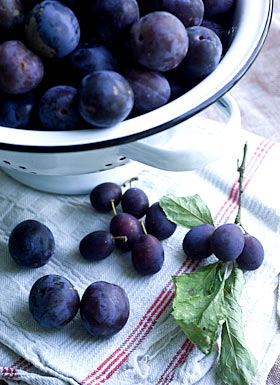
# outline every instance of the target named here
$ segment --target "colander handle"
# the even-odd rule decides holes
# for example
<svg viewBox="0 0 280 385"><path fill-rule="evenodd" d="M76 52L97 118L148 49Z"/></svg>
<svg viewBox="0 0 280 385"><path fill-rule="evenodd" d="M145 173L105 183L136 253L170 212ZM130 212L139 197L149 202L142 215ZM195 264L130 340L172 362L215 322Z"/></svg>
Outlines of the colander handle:
<svg viewBox="0 0 280 385"><path fill-rule="evenodd" d="M240 142L240 136L241 120L239 108L236 102L231 96L227 94L219 99L216 104L228 119L226 123L222 123L213 120L195 116L176 126L161 133L153 135L148 138L127 144L120 147L121 154L131 159L153 167L169 171L187 171L202 167L226 154L233 149L233 145Z"/></svg>

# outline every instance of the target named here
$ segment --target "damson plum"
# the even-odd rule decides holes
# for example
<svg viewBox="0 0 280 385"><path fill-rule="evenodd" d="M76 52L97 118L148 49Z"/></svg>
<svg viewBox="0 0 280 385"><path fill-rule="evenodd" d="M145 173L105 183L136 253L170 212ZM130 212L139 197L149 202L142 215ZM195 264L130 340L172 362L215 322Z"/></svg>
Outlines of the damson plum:
<svg viewBox="0 0 280 385"><path fill-rule="evenodd" d="M125 72L125 76L129 83L133 91L134 95L134 102L133 113L136 115L140 115L153 110L157 108L162 106L168 102L171 93L170 86L166 78L161 74L157 72L151 71L145 71L137 69L130 69Z"/></svg>
<svg viewBox="0 0 280 385"><path fill-rule="evenodd" d="M212 30L212 31L216 33L216 35L220 38L223 48L224 49L226 49L228 47L229 41L229 32L230 32L228 27L216 22L212 20L210 20L204 19L201 24L201 26L205 27Z"/></svg>
<svg viewBox="0 0 280 385"><path fill-rule="evenodd" d="M35 96L31 92L26 94L17 96L8 95L2 96L0 94L0 126L11 127L16 128L27 129L31 127L34 119L35 114L36 100Z"/></svg>
<svg viewBox="0 0 280 385"><path fill-rule="evenodd" d="M149 201L147 196L144 191L138 188L129 188L123 195L121 199L121 205L124 212L132 215L138 219L142 218L145 214L149 207Z"/></svg>
<svg viewBox="0 0 280 385"><path fill-rule="evenodd" d="M242 231L238 225L229 223L230 224L225 224L218 227L213 233L211 237L211 247L212 251L218 259L224 261L228 261L235 260L241 253L243 249L244 245L244 236Z"/></svg>
<svg viewBox="0 0 280 385"><path fill-rule="evenodd" d="M42 56L49 58L61 58L71 53L78 46L80 38L80 28L78 20L72 10L58 1L46 0L36 5L32 10L31 10L26 19L25 28L26 37L31 47Z"/></svg>
<svg viewBox="0 0 280 385"><path fill-rule="evenodd" d="M156 11L165 11L169 12L177 17L181 20L185 27L188 27L201 24L204 14L204 4L202 0L152 0L151 5L152 9Z"/></svg>
<svg viewBox="0 0 280 385"><path fill-rule="evenodd" d="M116 246L121 249L125 251L131 250L136 240L137 240L143 235L143 231L139 221L133 216L129 214L125 213L119 213L113 217L110 223L110 230L114 237L125 236L127 237L126 241L117 239L115 241Z"/></svg>
<svg viewBox="0 0 280 385"><path fill-rule="evenodd" d="M43 78L44 72L44 67L40 58L32 52L20 41L8 41L0 44L0 89L11 94L19 94L26 93L36 88Z"/></svg>
<svg viewBox="0 0 280 385"><path fill-rule="evenodd" d="M130 307L128 298L124 290L120 286L106 282L100 281L92 284L85 291L82 298L80 308L80 313L83 324L90 334L97 337L110 337L119 332L125 325L129 316Z"/></svg>
<svg viewBox="0 0 280 385"><path fill-rule="evenodd" d="M37 268L45 265L54 254L55 250L55 243L53 235L49 228L43 224L35 220L27 220L18 224L12 231L10 235L8 244L10 255L19 266L30 268Z"/></svg>
<svg viewBox="0 0 280 385"><path fill-rule="evenodd" d="M244 238L244 247L241 253L236 260L237 263L240 268L244 270L249 270L249 271L258 269L262 264L264 259L264 249L260 241L256 238L255 237L245 233Z"/></svg>
<svg viewBox="0 0 280 385"><path fill-rule="evenodd" d="M203 79L215 69L220 61L222 53L222 45L218 36L211 30L207 28L199 26L195 26L187 28L189 39L189 48L186 56L180 65L176 70L178 75L185 81L189 81L191 79Z"/></svg>
<svg viewBox="0 0 280 385"><path fill-rule="evenodd" d="M120 186L115 183L106 182L96 186L91 192L90 196L90 200L92 205L97 211L102 212L107 212L111 211L113 207L112 204L112 200L113 202L115 207L120 203L122 195L122 191L120 187Z"/></svg>
<svg viewBox="0 0 280 385"><path fill-rule="evenodd" d="M192 228L185 236L183 242L183 249L186 255L193 260L198 260L203 259L209 257L212 253L210 241L213 233L215 229L213 225L207 224L202 224Z"/></svg>
<svg viewBox="0 0 280 385"><path fill-rule="evenodd" d="M162 267L164 262L164 250L160 242L157 238L152 235L148 234L144 234L134 243L131 254L132 256L132 261L133 265L137 272L143 275L148 275L157 273Z"/></svg>
<svg viewBox="0 0 280 385"><path fill-rule="evenodd" d="M82 121L79 113L77 95L77 91L75 88L68 86L57 86L51 88L44 93L40 100L39 105L39 116L42 123L44 127L50 130L59 130L76 129L80 128Z"/></svg>
<svg viewBox="0 0 280 385"><path fill-rule="evenodd" d="M227 12L231 9L234 3L234 0L203 0L205 9L205 17L210 17Z"/></svg>
<svg viewBox="0 0 280 385"><path fill-rule="evenodd" d="M111 45L116 42L117 43L124 39L131 26L134 22L138 21L139 17L139 9L138 4L136 0L96 0L92 2L92 6L93 14L96 26L97 32L102 41Z"/></svg>
<svg viewBox="0 0 280 385"><path fill-rule="evenodd" d="M51 274L40 278L36 281L31 289L29 297L29 308L33 317L42 327L50 329L62 327L66 325L74 318L77 313L79 308L80 300L78 293L70 281L63 277L58 275Z"/></svg>
<svg viewBox="0 0 280 385"><path fill-rule="evenodd" d="M115 242L112 234L105 231L96 231L89 234L82 239L80 243L79 249L81 254L84 259L91 261L98 261L104 259L110 255L113 251L115 247Z"/></svg>
<svg viewBox="0 0 280 385"><path fill-rule="evenodd" d="M25 15L24 14L24 9L20 0L1 0L0 5L0 27L10 31L13 30L24 22Z"/></svg>
<svg viewBox="0 0 280 385"><path fill-rule="evenodd" d="M149 208L146 214L145 222L145 226L148 233L153 235L160 240L163 240L171 236L175 231L177 226L174 222L169 221L161 208L158 201Z"/></svg>
<svg viewBox="0 0 280 385"><path fill-rule="evenodd" d="M182 22L175 16L167 12L158 11L147 14L143 17L131 27L129 39L131 52L136 61L140 64L152 70L165 71L171 70L179 65L186 55L188 48L188 35Z"/></svg>
<svg viewBox="0 0 280 385"><path fill-rule="evenodd" d="M113 71L96 71L83 78L79 88L79 109L82 116L87 122L95 126L102 127L107 127L112 126L124 120L128 116L132 109L134 101L134 97L132 89L127 80L121 75Z"/></svg>
<svg viewBox="0 0 280 385"><path fill-rule="evenodd" d="M83 77L94 71L104 70L115 71L118 65L117 61L109 49L102 45L94 44L84 44L73 52L69 57L71 66L77 74Z"/></svg>

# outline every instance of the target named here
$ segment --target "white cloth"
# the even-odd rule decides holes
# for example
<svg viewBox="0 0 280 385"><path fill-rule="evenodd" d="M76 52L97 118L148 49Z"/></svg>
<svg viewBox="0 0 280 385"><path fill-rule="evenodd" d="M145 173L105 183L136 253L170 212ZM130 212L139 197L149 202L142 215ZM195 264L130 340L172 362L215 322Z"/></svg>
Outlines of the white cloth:
<svg viewBox="0 0 280 385"><path fill-rule="evenodd" d="M157 275L142 278L133 269L129 253L115 252L104 261L88 263L80 257L78 247L80 240L87 234L95 230L108 229L111 214L98 214L91 207L88 196L58 196L35 191L19 184L0 171L0 378L10 384L20 380L20 385L79 385L101 384L112 385L194 385L218 385L215 375L216 347L212 355L206 357L191 346L170 314L173 292L171 275L194 270L196 265L187 260L182 250L182 241L187 229L178 227L174 235L163 242L165 253L164 267ZM245 188L242 221L245 228L264 243L265 261L260 269L246 274L246 283L242 297L243 319L247 343L259 362L258 372L253 385L264 385L267 376L279 353L280 340L279 325L279 294L280 246L279 228L280 220L280 186L276 182L280 157L280 145L252 134L246 134L248 141L247 165L244 183ZM120 285L127 292L131 307L129 320L121 332L111 338L102 340L90 336L82 324L79 313L70 324L60 330L44 330L32 318L28 309L28 297L31 286L39 277L53 273L63 275L73 283L81 296L86 288L93 282L103 280ZM216 225L234 221L237 209L236 200L237 175L236 166L236 154L234 153L196 172L172 173L146 168L138 175L139 179L134 185L143 189L153 203L169 192L179 196L199 194L211 210ZM36 219L47 225L53 232L56 243L56 253L48 264L38 269L24 269L17 266L9 256L7 245L9 235L14 226L25 219ZM239 159L243 155L240 148Z"/></svg>

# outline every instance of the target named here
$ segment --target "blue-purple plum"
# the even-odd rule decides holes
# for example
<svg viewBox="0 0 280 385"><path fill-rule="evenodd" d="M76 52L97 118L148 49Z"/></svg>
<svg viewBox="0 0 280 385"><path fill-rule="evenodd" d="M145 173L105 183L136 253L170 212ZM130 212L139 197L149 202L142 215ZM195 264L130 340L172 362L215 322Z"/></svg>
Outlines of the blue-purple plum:
<svg viewBox="0 0 280 385"><path fill-rule="evenodd" d="M120 239L115 239L116 246L122 250L127 251L131 250L135 242L143 235L143 231L140 223L133 215L126 213L119 213L113 217L110 223L110 231L114 237L126 237L126 240Z"/></svg>
<svg viewBox="0 0 280 385"><path fill-rule="evenodd" d="M25 220L17 225L12 231L9 237L8 246L10 255L19 266L29 268L38 268L48 263L51 257L53 257L55 250L55 243L53 235L50 229L43 224L35 220Z"/></svg>
<svg viewBox="0 0 280 385"><path fill-rule="evenodd" d="M49 130L61 130L76 129L80 128L82 121L81 117L79 113L77 92L76 88L69 86L56 86L49 89L44 93L39 102L39 114L40 120L45 128Z"/></svg>
<svg viewBox="0 0 280 385"><path fill-rule="evenodd" d="M160 271L163 265L164 261L164 250L160 242L157 238L150 234L143 234L134 244L131 252L132 258L132 262L134 267L139 274L144 275L148 275L155 274Z"/></svg>
<svg viewBox="0 0 280 385"><path fill-rule="evenodd" d="M215 229L215 227L209 224L202 224L192 228L185 236L183 240L183 249L186 255L193 260L198 260L202 259L207 258L212 254L211 243L210 244L211 237Z"/></svg>
<svg viewBox="0 0 280 385"><path fill-rule="evenodd" d="M188 35L185 27L181 21L175 16L167 12L157 11L159 12L151 12L143 17L131 27L129 39L131 52L134 58L139 64L152 70L161 71L168 71L178 66L186 55L188 48Z"/></svg>
<svg viewBox="0 0 280 385"><path fill-rule="evenodd" d="M90 195L90 200L91 204L97 211L102 212L108 212L113 209L112 202L113 201L115 208L120 203L122 195L122 191L120 186L118 184L110 182L105 182L94 187Z"/></svg>
<svg viewBox="0 0 280 385"><path fill-rule="evenodd" d="M203 0L204 4L205 12L205 17L211 17L228 12L232 7L235 1L236 0Z"/></svg>
<svg viewBox="0 0 280 385"><path fill-rule="evenodd" d="M169 82L163 75L158 72L136 69L130 69L126 71L125 76L129 83L133 91L134 95L134 106L132 112L136 115L140 115L146 113L162 106L167 103L170 97L171 92Z"/></svg>
<svg viewBox="0 0 280 385"><path fill-rule="evenodd" d="M160 240L166 239L172 235L175 232L177 225L169 220L166 216L159 204L159 201L150 206L146 213L145 223L145 227L148 234L152 234L153 235Z"/></svg>
<svg viewBox="0 0 280 385"><path fill-rule="evenodd" d="M249 271L258 269L262 264L264 259L264 249L260 241L256 238L255 237L245 233L244 238L244 247L241 253L236 260L237 263L240 268L244 270L248 270Z"/></svg>
<svg viewBox="0 0 280 385"><path fill-rule="evenodd" d="M31 93L16 96L8 95L0 95L0 126L10 127L24 129L29 129L32 125L35 117L36 103L37 105L35 96Z"/></svg>
<svg viewBox="0 0 280 385"><path fill-rule="evenodd" d="M51 58L61 58L71 53L78 46L80 39L80 28L79 23L75 15L71 9L63 4L59 1L45 0L34 7L29 13L26 19L25 26L25 32L29 45L39 54L44 57Z"/></svg>
<svg viewBox="0 0 280 385"><path fill-rule="evenodd" d="M81 241L79 247L80 254L87 260L92 261L98 261L107 258L114 250L115 246L115 242L112 234L106 231L95 231L85 236Z"/></svg>
<svg viewBox="0 0 280 385"><path fill-rule="evenodd" d="M125 191L125 192L122 196L121 200L121 204L123 211L123 212L128 213L132 215L138 219L142 218L146 213L149 207L149 200L146 194L142 189L132 187Z"/></svg>
<svg viewBox="0 0 280 385"><path fill-rule="evenodd" d="M242 231L239 226L235 224L228 223L222 225L215 229L211 237L211 247L212 251L219 260L226 261L231 261L236 259L241 253L243 249L244 245L244 235Z"/></svg>
<svg viewBox="0 0 280 385"><path fill-rule="evenodd" d="M102 41L110 45L114 44L118 44L125 39L128 32L133 23L139 20L139 9L138 4L136 0L96 0L92 2L92 9L98 35Z"/></svg>
<svg viewBox="0 0 280 385"><path fill-rule="evenodd" d="M67 279L59 275L51 274L52 275L47 275L37 280L32 287L29 296L29 308L33 317L39 324L41 326L48 329L60 328L66 325L74 318L78 311L80 302L80 299L77 291L71 282Z"/></svg>
<svg viewBox="0 0 280 385"><path fill-rule="evenodd" d="M5 42L0 45L0 89L6 93L15 94L21 94L26 93L36 88L42 80L44 75L44 67L40 58L32 52L20 41L11 40Z"/></svg>
<svg viewBox="0 0 280 385"><path fill-rule="evenodd" d="M82 297L80 308L80 313L83 324L90 334L96 337L110 337L119 332L125 325L129 317L130 306L128 297L123 288L117 285L106 282L100 281L91 284L85 291Z"/></svg>
<svg viewBox="0 0 280 385"><path fill-rule="evenodd" d="M19 25L23 24L25 16L24 13L24 9L22 4L20 0L1 0L0 7L0 28L2 28L9 31L15 30Z"/></svg>
<svg viewBox="0 0 280 385"><path fill-rule="evenodd" d="M123 76L116 72L112 71L96 71L83 78L83 79L79 87L79 110L82 117L89 123L95 126L102 127L110 127L124 120L130 113L133 107L134 101L133 91L127 80Z"/></svg>

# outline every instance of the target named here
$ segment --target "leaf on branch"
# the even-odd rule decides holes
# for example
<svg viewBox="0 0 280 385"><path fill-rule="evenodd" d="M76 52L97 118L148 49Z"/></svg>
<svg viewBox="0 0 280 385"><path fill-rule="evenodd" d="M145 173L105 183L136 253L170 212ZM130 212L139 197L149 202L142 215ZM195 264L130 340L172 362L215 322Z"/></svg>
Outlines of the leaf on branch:
<svg viewBox="0 0 280 385"><path fill-rule="evenodd" d="M199 195L192 195L185 197L176 197L172 195L168 195L161 198L159 202L160 206L166 215L169 220L179 225L189 228L191 228L201 224L209 224L213 225L213 220L209 209L205 203L204 203Z"/></svg>
<svg viewBox="0 0 280 385"><path fill-rule="evenodd" d="M240 298L245 281L242 270L238 268L234 267L231 274L226 281L225 286L225 303L227 315L227 319L223 326L222 335L221 352L217 374L226 385L249 385L256 372L257 365L257 361L249 350L246 345L242 323L242 310L238 302Z"/></svg>
<svg viewBox="0 0 280 385"><path fill-rule="evenodd" d="M225 320L226 316L224 309L224 296L225 274L225 268L219 263L215 263L204 267L196 272L173 277L173 281L175 286L175 296L173 302L173 310L172 314L183 330L191 342L197 346L197 348L207 355L211 353L215 341L217 337L218 330Z"/></svg>

